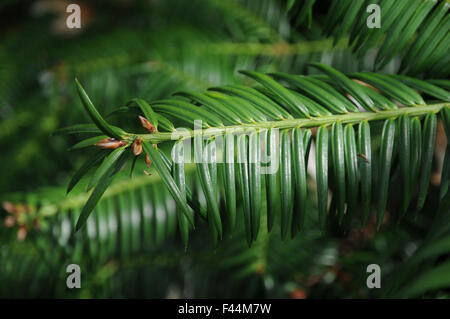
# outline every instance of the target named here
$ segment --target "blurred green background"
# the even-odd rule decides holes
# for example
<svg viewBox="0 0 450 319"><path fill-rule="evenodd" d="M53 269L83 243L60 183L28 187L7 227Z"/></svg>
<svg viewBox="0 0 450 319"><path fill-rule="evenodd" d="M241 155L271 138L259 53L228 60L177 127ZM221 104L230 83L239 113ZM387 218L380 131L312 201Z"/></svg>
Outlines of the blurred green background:
<svg viewBox="0 0 450 319"><path fill-rule="evenodd" d="M412 277L421 270L413 267L405 269L405 262L425 239L433 222L433 199L437 198L438 182L430 190L429 211L414 221L405 221L400 226L387 220L388 227L376 234L374 220L365 229L355 229L345 235L333 228L323 235L317 226L315 200L311 198L306 230L291 240L281 241L277 230L270 234L264 232L250 249L241 233L223 240L215 250L210 243L207 226L201 224L192 235L186 252L178 237L174 202L155 174L149 177L143 173L144 163L139 163L132 179L127 169L114 183L89 220L86 228L75 235L72 226L87 198L81 184L71 195L65 196L65 189L72 174L92 153L86 149L75 151L67 150L80 139L76 136L60 136L52 133L63 126L89 122L75 91L74 78L78 77L101 113L105 115L135 96L148 100L167 97L176 91L184 89L200 90L218 84L245 83L245 79L236 72L240 69L274 70L308 75L307 62L320 61L346 72L370 70L375 54L370 50L363 59L356 59L343 40L333 47L332 40L321 37L321 25L313 19L311 28L297 27L286 12L287 0L124 0L76 1L81 7L82 29L67 29L66 24L66 7L72 1L8 1L0 2L0 203L0 297L164 298L255 297L291 298L366 298L383 296L388 290L371 290L366 287L366 266L373 263L381 265L383 277L382 285L393 283L403 271ZM72 263L80 264L82 272L82 289L66 288L66 266ZM314 6L314 15L319 18L325 14L330 1L321 1ZM424 295L432 297L448 297L449 290L439 289ZM114 120L132 126L137 120L115 116ZM395 59L385 67L384 72L394 72L399 64ZM21 215L14 223L9 217L14 214Z"/></svg>

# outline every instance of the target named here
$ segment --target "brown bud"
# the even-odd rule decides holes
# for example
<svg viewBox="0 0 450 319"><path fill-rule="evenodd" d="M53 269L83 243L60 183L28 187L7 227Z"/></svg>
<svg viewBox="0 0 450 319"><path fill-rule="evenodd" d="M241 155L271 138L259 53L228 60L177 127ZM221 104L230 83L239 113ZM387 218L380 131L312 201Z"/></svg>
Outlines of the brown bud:
<svg viewBox="0 0 450 319"><path fill-rule="evenodd" d="M152 173L150 173L145 170L142 171L148 176L152 175L150 174Z"/></svg>
<svg viewBox="0 0 450 319"><path fill-rule="evenodd" d="M367 162L365 163L370 163L369 159L364 154L360 153L356 155L362 158Z"/></svg>
<svg viewBox="0 0 450 319"><path fill-rule="evenodd" d="M97 143L95 145L105 149L115 149L122 146L126 145L127 143L121 140L119 140L112 138L106 138L101 140Z"/></svg>
<svg viewBox="0 0 450 319"><path fill-rule="evenodd" d="M295 289L289 293L289 297L292 299L305 299L307 298L307 294L303 289L299 288Z"/></svg>
<svg viewBox="0 0 450 319"><path fill-rule="evenodd" d="M142 140L140 138L136 138L133 143L132 146L134 155L137 156L141 154L142 152Z"/></svg>
<svg viewBox="0 0 450 319"><path fill-rule="evenodd" d="M6 227L10 228L14 226L16 222L16 218L13 216L10 215L5 217L4 222L5 227Z"/></svg>
<svg viewBox="0 0 450 319"><path fill-rule="evenodd" d="M19 241L23 241L26 238L27 234L27 227L23 225L21 227L20 225L17 235L17 237Z"/></svg>
<svg viewBox="0 0 450 319"><path fill-rule="evenodd" d="M150 158L146 153L145 156L145 162L147 165L148 168L150 166L152 162Z"/></svg>
<svg viewBox="0 0 450 319"><path fill-rule="evenodd" d="M151 133L154 133L156 130L152 123L147 119L145 117L139 116L138 116L142 126L148 131Z"/></svg>
<svg viewBox="0 0 450 319"><path fill-rule="evenodd" d="M4 210L11 214L17 214L18 212L17 208L16 207L13 203L9 202L3 202L2 206Z"/></svg>

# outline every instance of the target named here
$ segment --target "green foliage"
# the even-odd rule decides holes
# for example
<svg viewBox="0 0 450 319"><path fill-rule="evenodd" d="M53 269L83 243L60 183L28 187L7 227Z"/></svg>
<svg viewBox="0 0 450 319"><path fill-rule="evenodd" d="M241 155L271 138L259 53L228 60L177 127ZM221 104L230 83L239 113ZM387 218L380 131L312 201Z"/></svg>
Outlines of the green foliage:
<svg viewBox="0 0 450 319"><path fill-rule="evenodd" d="M339 2L334 1L327 8L326 16L320 22L326 21L326 26L321 30L324 35L334 37L334 43L350 33L348 42L359 58L363 57L368 51L382 41L381 45L374 62L374 68L379 69L385 66L398 54L402 54L402 61L399 71L412 75L428 72L428 75L447 77L449 73L448 62L448 32L450 28L448 11L450 7L447 0L407 0L391 1L387 0L371 1L360 1L344 0ZM311 19L316 1L304 0L306 1L295 1L287 9L296 26L305 26L311 28ZM366 27L365 22L373 12L366 9L371 4L378 4L380 9L380 29Z"/></svg>
<svg viewBox="0 0 450 319"><path fill-rule="evenodd" d="M187 100L178 99L166 100L163 104L157 101L154 115L166 107L170 110L165 112L169 120L178 120L178 124L189 126L184 140L193 138L195 159L202 191L206 200L207 216L214 242L222 236L222 220L219 207L231 207L222 211L225 220L233 221L238 200L234 194L226 203L220 194L237 187L241 193L248 244L257 239L260 222L263 187L261 168L261 153L268 152L277 155L280 166L277 178L280 182L280 192L271 196L270 201L281 201L281 235L283 239L290 233L295 236L300 219L297 212L301 205L295 198L306 198L306 178L302 172L306 171L306 151L303 146L303 134L308 135L311 128L318 127L315 143L316 159L317 195L320 227L325 228L328 212L328 189L337 194L336 206L331 209L330 215L334 215L336 207L340 223L345 219L345 229L353 223L359 202L364 209L363 224L369 216L372 198L376 201L378 229L382 225L387 205L393 168L397 158L403 174L403 212L409 207L410 193L418 181L419 189L416 211L421 211L425 201L431 172L435 141L437 117L435 113L443 113L449 108L447 91L424 81L429 95L444 97L443 101L428 105L418 93L392 76L373 73L356 73L348 76L331 67L316 62L313 67L323 70L326 75L321 77L291 75L280 73L272 74L276 78L286 80L286 87L268 75L253 71L241 71L263 85L257 88L266 102L264 109L252 99L239 98L259 110L262 120L258 121L245 111L239 112L225 102L235 96L232 91L214 88L225 93L219 98L196 92L174 93ZM169 172L172 164L166 167L160 153L152 147L149 143L166 143L174 139L172 135L180 129L175 129L171 132L136 135L132 133L123 133L123 139L142 139L145 152L149 157L182 211L188 219L192 216L187 199ZM419 171L420 180L410 180L411 142L410 136L416 136L406 124L414 118L424 118L423 139L413 139L414 146L421 143L421 158L414 157L414 168ZM221 140L216 143L224 134L229 142L226 152L234 154L230 159L235 158L238 176L237 183L233 184L230 175L235 169L228 166L229 173L225 180L217 178L217 166L223 166L222 160L218 162L217 153L224 153ZM371 147L370 124L377 121L383 123L379 150ZM99 167L89 185L93 185L113 162L110 158L117 158L116 153L124 151L121 147L114 150ZM278 146L267 142L267 129L281 129ZM381 96L396 101L401 107L394 104L385 109L376 105ZM193 119L206 121L206 129L199 131L192 128ZM280 107L296 118L278 118L280 114L276 112ZM358 165L357 144L368 152L358 154L367 162ZM370 95L363 84L353 81L353 77L372 85ZM379 167L371 167L372 151L378 159ZM371 173L377 176L373 185L361 185L367 181L371 181ZM358 124L361 130L358 142L353 124ZM103 123L101 116L95 111L91 111L96 117L100 127ZM339 102L344 100L353 106L343 109ZM403 77L405 83L419 83L413 79ZM329 186L329 166L334 184ZM310 103L303 102L307 96L316 102ZM326 110L332 115L322 115L319 110ZM300 154L296 146L300 142L303 150ZM412 129L423 131L420 123ZM298 82L311 84L304 89ZM331 141L329 137L328 126L332 126ZM348 112L360 108L366 112ZM370 189L376 190L375 197L370 194ZM359 198L359 188L364 204ZM348 92L350 100L342 92ZM236 138L236 147L231 146ZM187 111L180 106L188 106Z"/></svg>

